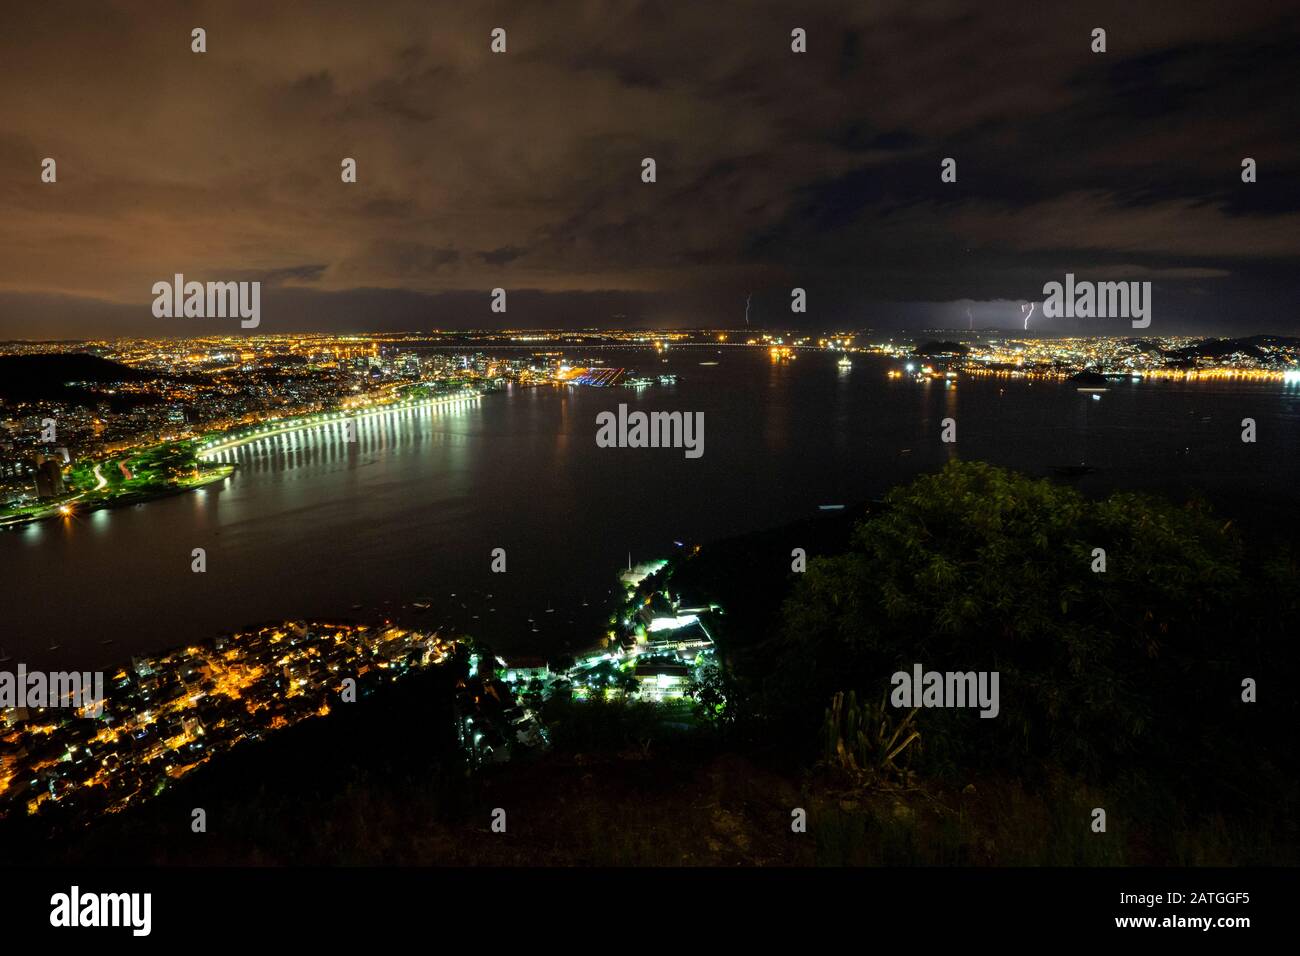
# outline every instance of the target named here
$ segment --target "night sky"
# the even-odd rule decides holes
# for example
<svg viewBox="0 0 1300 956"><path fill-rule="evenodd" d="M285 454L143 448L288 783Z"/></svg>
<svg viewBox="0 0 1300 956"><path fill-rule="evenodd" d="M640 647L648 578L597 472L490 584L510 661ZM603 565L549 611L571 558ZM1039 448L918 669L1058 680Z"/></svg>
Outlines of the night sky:
<svg viewBox="0 0 1300 956"><path fill-rule="evenodd" d="M0 40L0 337L31 338L240 332L237 321L155 319L151 286L181 271L187 279L263 281L261 332L429 328L743 325L746 295L756 327L883 328L932 326L1021 328L1021 307L1067 273L1098 280L1150 280L1154 287L1152 334L1300 332L1300 7L1291 2L746 2L244 2L12 3ZM1038 320L1039 331L1128 333L1126 321ZM490 289L509 289L509 313L490 313ZM790 314L790 287L807 289L808 314ZM489 51L492 28L507 29L508 53ZM357 159L358 183L340 182L342 158ZM1092 28L1106 28L1108 53L1090 52ZM42 158L57 159L58 183L41 183ZM958 160L958 182L940 182L942 158ZM192 28L206 28L208 53L191 53ZM658 182L641 182L641 158L656 158ZM1258 161L1258 183L1241 182L1242 158ZM807 30L808 53L791 52L792 28Z"/></svg>

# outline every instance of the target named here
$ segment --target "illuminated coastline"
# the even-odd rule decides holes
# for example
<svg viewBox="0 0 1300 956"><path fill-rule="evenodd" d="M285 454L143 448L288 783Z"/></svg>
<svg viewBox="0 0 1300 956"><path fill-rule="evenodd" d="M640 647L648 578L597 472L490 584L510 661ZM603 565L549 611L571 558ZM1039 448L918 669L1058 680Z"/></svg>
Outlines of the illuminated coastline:
<svg viewBox="0 0 1300 956"><path fill-rule="evenodd" d="M446 406L465 406L481 400L481 393L469 390L455 394L377 405L360 403L348 409L315 415L271 422L254 429L241 431L236 437L222 440L210 440L199 445L197 453L200 458L226 451L269 437L316 429L325 430L347 421L356 421L383 416L394 412L425 407Z"/></svg>

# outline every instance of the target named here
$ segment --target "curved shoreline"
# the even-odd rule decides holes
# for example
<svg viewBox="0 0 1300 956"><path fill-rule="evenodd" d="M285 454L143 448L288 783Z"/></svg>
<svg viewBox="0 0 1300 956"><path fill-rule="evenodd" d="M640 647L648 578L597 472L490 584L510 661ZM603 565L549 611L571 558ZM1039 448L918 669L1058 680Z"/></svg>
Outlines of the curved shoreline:
<svg viewBox="0 0 1300 956"><path fill-rule="evenodd" d="M131 492L107 498L87 499L95 490L84 492L76 497L52 503L48 507L29 514L0 519L0 530L21 527L31 523L143 503L187 492L232 477L236 466L229 463L217 465L208 460L212 456L269 437L334 426L343 421L373 418L404 410L447 405L460 405L478 401L482 396L481 392L467 390L461 393L386 404L354 411L336 411L287 419L228 440L212 439L207 445L194 438L196 457L211 467L211 472L192 482L181 486L168 486L153 490ZM97 479L104 481L101 474L96 473Z"/></svg>
<svg viewBox="0 0 1300 956"><path fill-rule="evenodd" d="M86 500L81 496L52 504L42 512L8 519L0 519L0 530L19 527L35 522L86 514L144 503L189 492L231 477L236 469L234 465L215 465L212 472L184 486L168 486L155 490L130 492L107 498ZM65 507L72 507L72 512L61 511Z"/></svg>
<svg viewBox="0 0 1300 956"><path fill-rule="evenodd" d="M386 415L396 411L426 407L468 404L480 400L484 393L469 390L455 395L444 395L433 398L391 403L376 407L353 411L337 411L285 420L270 427L260 427L255 431L230 440L218 439L198 444L196 454L199 459L249 444L263 438L320 428L327 428L344 421L354 421Z"/></svg>

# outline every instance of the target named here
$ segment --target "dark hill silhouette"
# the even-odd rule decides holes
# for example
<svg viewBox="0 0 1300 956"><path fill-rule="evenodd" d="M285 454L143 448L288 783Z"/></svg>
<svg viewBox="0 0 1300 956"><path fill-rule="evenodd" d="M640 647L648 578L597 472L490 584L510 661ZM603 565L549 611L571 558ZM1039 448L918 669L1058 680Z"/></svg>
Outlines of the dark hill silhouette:
<svg viewBox="0 0 1300 956"><path fill-rule="evenodd" d="M1070 381L1081 387L1102 387L1108 384L1107 379L1102 375L1092 370L1083 370L1070 377Z"/></svg>
<svg viewBox="0 0 1300 956"><path fill-rule="evenodd" d="M1264 358L1265 352L1258 346L1263 345L1272 346L1294 344L1294 339L1281 336L1260 335L1236 339L1208 339L1182 349L1170 351L1166 353L1171 359L1182 360L1199 357L1220 358L1237 353L1241 353L1256 358Z"/></svg>
<svg viewBox="0 0 1300 956"><path fill-rule="evenodd" d="M145 381L155 377L131 367L85 353L59 353L55 354L0 356L0 398L15 401L30 401L49 400L86 403L99 400L86 386Z"/></svg>

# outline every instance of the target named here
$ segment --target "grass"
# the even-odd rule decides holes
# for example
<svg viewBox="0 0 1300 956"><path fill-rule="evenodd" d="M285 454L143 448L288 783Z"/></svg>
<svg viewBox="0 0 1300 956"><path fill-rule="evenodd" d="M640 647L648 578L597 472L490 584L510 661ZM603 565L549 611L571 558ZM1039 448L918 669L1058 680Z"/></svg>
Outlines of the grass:
<svg viewBox="0 0 1300 956"><path fill-rule="evenodd" d="M101 461L82 461L71 467L67 479L70 493L56 499L31 502L0 509L0 524L17 523L59 516L63 507L70 505L78 514L117 504L132 502L200 487L229 477L234 471L233 465L198 465L194 460L189 443L169 443L149 448L142 452ZM100 482L93 471L97 465L108 485L96 491ZM126 479L117 462L125 462L134 477Z"/></svg>

